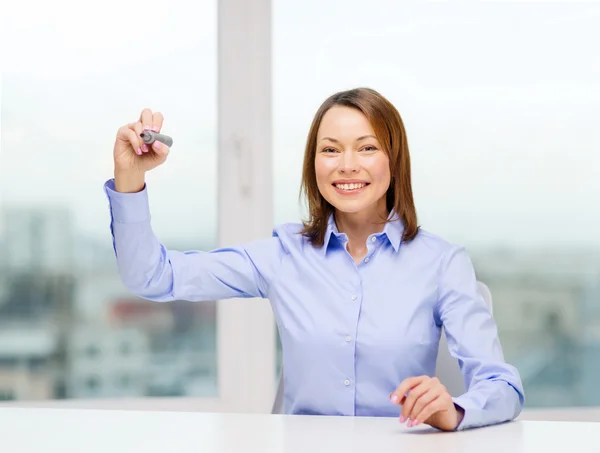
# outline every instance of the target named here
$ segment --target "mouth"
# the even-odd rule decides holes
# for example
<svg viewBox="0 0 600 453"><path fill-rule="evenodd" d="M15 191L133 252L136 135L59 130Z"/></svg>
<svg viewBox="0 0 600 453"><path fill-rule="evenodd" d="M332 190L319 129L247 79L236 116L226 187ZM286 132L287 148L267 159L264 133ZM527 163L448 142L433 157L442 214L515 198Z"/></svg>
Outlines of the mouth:
<svg viewBox="0 0 600 453"><path fill-rule="evenodd" d="M364 182L335 182L331 185L336 189L336 192L343 194L353 194L358 193L364 190L370 183Z"/></svg>

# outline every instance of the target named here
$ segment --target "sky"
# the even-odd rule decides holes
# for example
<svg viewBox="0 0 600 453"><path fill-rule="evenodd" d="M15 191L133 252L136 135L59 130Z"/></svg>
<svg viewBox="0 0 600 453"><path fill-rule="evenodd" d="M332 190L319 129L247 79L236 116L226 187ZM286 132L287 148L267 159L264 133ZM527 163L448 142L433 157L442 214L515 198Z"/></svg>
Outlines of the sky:
<svg viewBox="0 0 600 453"><path fill-rule="evenodd" d="M272 60L273 64L273 158L275 223L299 220L298 194L304 143L312 117L322 101L333 92L358 86L374 87L396 105L406 126L411 153L415 196L421 226L452 241L483 246L600 246L600 136L596 133L600 117L600 61L596 52L600 36L600 3L504 2L408 2L364 0L290 2L273 0ZM216 107L217 10L215 1L169 0L112 0L93 5L70 0L13 2L0 20L1 64L0 203L49 206L66 202L74 211L79 231L96 238L108 237L108 205L101 186L112 174L112 147L117 127L135 119L146 105L165 114L165 132L174 137L173 151L165 165L148 175L154 229L161 238L212 242L216 238L217 190Z"/></svg>

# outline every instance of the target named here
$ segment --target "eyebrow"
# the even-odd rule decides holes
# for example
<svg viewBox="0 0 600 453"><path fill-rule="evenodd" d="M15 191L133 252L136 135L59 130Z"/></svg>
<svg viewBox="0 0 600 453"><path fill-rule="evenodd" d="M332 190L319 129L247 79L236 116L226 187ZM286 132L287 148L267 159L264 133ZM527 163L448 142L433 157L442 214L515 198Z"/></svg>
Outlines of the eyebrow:
<svg viewBox="0 0 600 453"><path fill-rule="evenodd" d="M356 140L357 142L368 138L372 138L377 140L377 138L375 136L371 135L367 135L359 137ZM319 141L326 140L328 140L335 143L341 143L339 142L340 141L330 137L324 137L319 140Z"/></svg>

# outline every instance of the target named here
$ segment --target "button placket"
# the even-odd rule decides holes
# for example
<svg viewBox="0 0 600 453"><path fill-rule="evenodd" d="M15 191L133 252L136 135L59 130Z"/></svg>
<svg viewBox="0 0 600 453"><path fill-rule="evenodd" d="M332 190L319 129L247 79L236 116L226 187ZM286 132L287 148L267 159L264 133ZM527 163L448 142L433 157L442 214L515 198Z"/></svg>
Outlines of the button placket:
<svg viewBox="0 0 600 453"><path fill-rule="evenodd" d="M364 263L368 263L372 258L373 252L374 254L374 248L369 244L367 244L367 256L361 261ZM378 238L376 236L372 236L370 239L371 244L372 243L376 243Z"/></svg>

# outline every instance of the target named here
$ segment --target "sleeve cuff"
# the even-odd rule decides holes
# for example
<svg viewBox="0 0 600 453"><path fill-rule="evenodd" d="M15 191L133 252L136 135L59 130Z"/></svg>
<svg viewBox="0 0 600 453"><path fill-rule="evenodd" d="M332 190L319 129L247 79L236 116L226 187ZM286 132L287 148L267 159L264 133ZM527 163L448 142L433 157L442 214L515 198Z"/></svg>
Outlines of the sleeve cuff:
<svg viewBox="0 0 600 453"><path fill-rule="evenodd" d="M141 191L136 193L123 193L115 191L114 179L110 179L104 183L104 190L108 198L112 218L115 222L122 223L133 223L146 222L150 220L150 213L147 190L146 184Z"/></svg>
<svg viewBox="0 0 600 453"><path fill-rule="evenodd" d="M476 425L475 421L477 418L477 411L479 410L471 405L467 395L460 395L462 396L452 398L455 405L463 409L464 413L463 418L456 428L455 430L458 431L469 428Z"/></svg>

